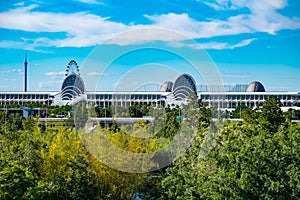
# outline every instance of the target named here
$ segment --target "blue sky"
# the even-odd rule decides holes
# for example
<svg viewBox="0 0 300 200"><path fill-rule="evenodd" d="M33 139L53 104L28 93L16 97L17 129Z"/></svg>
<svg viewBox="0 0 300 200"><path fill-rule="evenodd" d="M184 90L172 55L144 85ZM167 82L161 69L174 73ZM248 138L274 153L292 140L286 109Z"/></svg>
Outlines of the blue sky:
<svg viewBox="0 0 300 200"><path fill-rule="evenodd" d="M104 45L106 50L100 53L97 62L106 63L105 59L116 52L118 48L148 45L154 42L159 42L171 51L184 51L195 55L207 52L211 60L220 72L224 84L232 84L237 83L246 84L259 79L268 91L300 91L300 4L298 0L168 0L128 0L124 1L100 0L78 0L52 1L36 0L20 1L11 0L2 2L0 9L0 51L1 55L0 66L0 91L23 91L23 65L25 51L29 60L28 70L28 91L58 91L64 78L64 72L69 61L75 59L79 65L87 70L90 57L99 46ZM138 71L139 77L144 78L158 76L156 72L150 75L146 68L155 63L154 69L159 69L162 65L173 69L179 73L192 73L178 56L162 53L158 54L148 51L145 56L130 57L130 53L126 59L118 59L110 70L97 69L91 67L89 72L85 74L84 80L95 80L103 77L100 89L111 90L116 84L126 71L133 71L137 65L143 65L143 70ZM173 31L182 34L183 38L175 34L164 34L151 28ZM138 30L144 30L143 34L128 34L124 37L118 37L118 34ZM203 80L195 75L197 84L204 84ZM201 62L208 57L193 57ZM198 43L202 48L192 45L191 41ZM176 75L171 73L166 73L166 79L172 79L169 74ZM147 56L156 58L147 60Z"/></svg>

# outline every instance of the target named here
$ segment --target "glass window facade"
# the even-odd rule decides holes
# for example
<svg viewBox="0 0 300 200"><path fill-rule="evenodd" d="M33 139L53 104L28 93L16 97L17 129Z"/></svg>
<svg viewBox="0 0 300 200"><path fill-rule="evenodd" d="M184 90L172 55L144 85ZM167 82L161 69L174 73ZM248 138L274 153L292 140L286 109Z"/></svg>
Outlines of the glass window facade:
<svg viewBox="0 0 300 200"><path fill-rule="evenodd" d="M183 74L176 79L174 83L173 88L172 90L176 100L183 100L187 98L191 93L197 93L196 85L194 80L191 76L187 74Z"/></svg>
<svg viewBox="0 0 300 200"><path fill-rule="evenodd" d="M63 83L61 88L62 94L62 100L68 100L81 94L85 93L85 90L84 83L80 76L74 73L68 75L65 79Z"/></svg>

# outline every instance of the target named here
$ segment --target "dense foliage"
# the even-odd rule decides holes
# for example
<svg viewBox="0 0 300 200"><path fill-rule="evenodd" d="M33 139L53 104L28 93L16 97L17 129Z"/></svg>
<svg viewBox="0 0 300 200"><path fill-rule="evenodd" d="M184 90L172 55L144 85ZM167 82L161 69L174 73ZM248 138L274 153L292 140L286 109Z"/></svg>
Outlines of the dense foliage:
<svg viewBox="0 0 300 200"><path fill-rule="evenodd" d="M274 97L270 97L265 103L260 112L245 109L242 115L245 121L236 123L226 122L216 138L217 142L215 147L208 153L204 157L196 141L203 141L203 137L196 137L191 150L164 173L161 183L163 190L162 198L175 199L224 199L228 198L239 199L300 199L300 176L299 172L300 160L300 124L292 123L288 120L284 119L284 116L280 109L278 100Z"/></svg>
<svg viewBox="0 0 300 200"><path fill-rule="evenodd" d="M62 127L56 130L42 130L32 118L24 119L17 115L6 116L4 112L0 112L0 199L134 199L138 197L142 199L225 199L229 198L238 199L300 199L300 123L290 122L299 112L291 112L283 113L280 108L280 102L274 97L270 97L263 106L255 111L243 106L233 114L244 121L234 122L225 121L223 124L212 121L213 110L205 108L195 98L191 97L190 104L181 108L171 108L152 110L151 115L156 119L153 123L139 122L132 125L121 126L116 129L97 126L94 133L86 133L84 141L80 132L70 127ZM118 147L130 152L152 152L167 144L177 134L186 134L186 138L193 135L192 140L185 154L180 157L166 168L145 174L120 172L107 166L100 162L88 152L83 142L89 141L93 145L101 143L103 137L107 138ZM131 107L129 115L139 117L149 114L150 109L143 105L136 104ZM98 116L113 115L111 108L95 110ZM64 114L69 108L53 108L53 112ZM142 137L147 134L151 136L146 139ZM122 116L122 112L117 113Z"/></svg>
<svg viewBox="0 0 300 200"><path fill-rule="evenodd" d="M22 120L21 128L10 122L5 122L4 112L1 112L0 143L1 150L0 153L0 199L132 199L134 196L141 181L144 176L143 174L133 174L121 172L110 168L104 165L90 155L86 150L77 132L73 129L63 128L58 131L41 131L38 127L37 123L30 119ZM114 138L113 132L106 130L108 135ZM115 141L119 135L116 135Z"/></svg>

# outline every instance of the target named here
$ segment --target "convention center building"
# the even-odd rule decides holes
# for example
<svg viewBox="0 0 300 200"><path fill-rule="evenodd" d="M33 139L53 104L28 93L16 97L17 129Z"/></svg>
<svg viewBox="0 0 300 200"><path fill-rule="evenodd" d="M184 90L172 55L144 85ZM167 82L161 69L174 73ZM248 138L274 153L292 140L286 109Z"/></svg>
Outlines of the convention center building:
<svg viewBox="0 0 300 200"><path fill-rule="evenodd" d="M264 86L256 80L248 85L237 85L232 87L228 86L206 86L204 85L196 87L196 82L192 76L188 74L183 74L177 77L173 82L167 81L161 84L160 89L156 91L137 91L133 92L115 91L88 91L86 90L84 81L80 75L77 63L73 59L69 62L64 80L60 91L54 92L41 92L27 91L27 61L25 57L25 76L24 91L20 92L4 91L0 92L0 104L4 105L11 104L15 104L24 105L30 103L41 103L48 106L55 105L71 105L83 100L94 105L105 108L114 105L127 107L136 103L143 103L156 105L169 106L180 105L186 102L191 93L195 93L205 106L210 107L217 107L218 109L233 110L238 106L243 104L251 108L260 107L269 96L275 96L280 99L282 105L282 109L286 110L291 109L300 109L300 92L270 92L266 91ZM75 70L71 71L70 67L75 65Z"/></svg>

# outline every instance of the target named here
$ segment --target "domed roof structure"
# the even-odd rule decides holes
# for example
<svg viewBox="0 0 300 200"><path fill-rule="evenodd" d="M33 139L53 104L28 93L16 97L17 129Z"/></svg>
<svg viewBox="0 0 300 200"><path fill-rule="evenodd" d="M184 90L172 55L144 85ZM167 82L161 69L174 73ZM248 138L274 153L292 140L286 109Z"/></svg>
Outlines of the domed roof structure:
<svg viewBox="0 0 300 200"><path fill-rule="evenodd" d="M169 81L168 81L166 82L165 82L161 85L160 90L160 92L171 92L172 91L173 83Z"/></svg>
<svg viewBox="0 0 300 200"><path fill-rule="evenodd" d="M85 91L84 83L80 75L74 73L70 73L64 80L61 89L61 96L62 100L69 100L82 94L86 92Z"/></svg>
<svg viewBox="0 0 300 200"><path fill-rule="evenodd" d="M191 93L197 93L197 91L195 81L192 76L191 76L187 74L181 74L175 81L172 90L176 100L183 100L187 98Z"/></svg>
<svg viewBox="0 0 300 200"><path fill-rule="evenodd" d="M85 89L84 82L80 76L79 72L79 68L76 62L77 61L71 60L68 65L67 68L66 73L66 77L63 82L61 89L61 99L64 100L70 100L80 95L85 93ZM75 70L73 71L71 73L71 70Z"/></svg>
<svg viewBox="0 0 300 200"><path fill-rule="evenodd" d="M260 82L256 81L252 82L251 82L247 88L246 92L265 92L265 88L264 87Z"/></svg>

